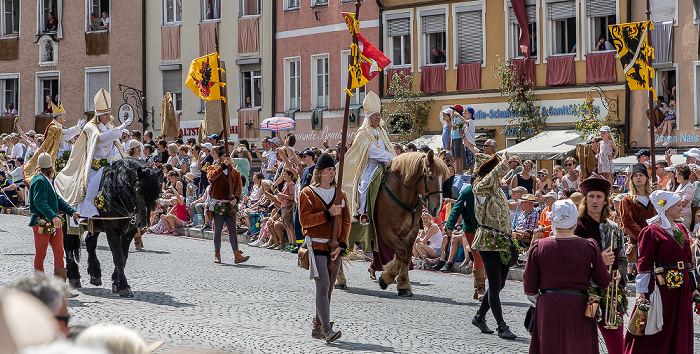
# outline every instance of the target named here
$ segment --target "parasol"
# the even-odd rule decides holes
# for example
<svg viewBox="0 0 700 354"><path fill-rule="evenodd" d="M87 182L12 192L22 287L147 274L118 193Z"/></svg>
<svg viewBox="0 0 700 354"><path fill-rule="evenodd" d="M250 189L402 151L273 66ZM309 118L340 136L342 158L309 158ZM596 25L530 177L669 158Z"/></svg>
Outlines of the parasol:
<svg viewBox="0 0 700 354"><path fill-rule="evenodd" d="M294 129L296 123L293 119L286 117L272 117L264 120L260 123L260 130L275 131L287 130Z"/></svg>

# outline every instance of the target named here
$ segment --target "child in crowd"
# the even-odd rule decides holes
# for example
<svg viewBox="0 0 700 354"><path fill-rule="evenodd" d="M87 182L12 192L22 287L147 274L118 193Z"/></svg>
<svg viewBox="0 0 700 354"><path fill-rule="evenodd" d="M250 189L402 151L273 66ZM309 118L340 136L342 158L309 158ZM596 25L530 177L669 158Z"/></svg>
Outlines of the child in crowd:
<svg viewBox="0 0 700 354"><path fill-rule="evenodd" d="M600 129L602 140L599 146L599 151L597 155L598 159L598 173L602 174L602 176L612 184L613 183L613 179L612 175L614 171L614 168L612 160L616 158L619 152L617 147L611 136L611 129L607 126L602 126Z"/></svg>

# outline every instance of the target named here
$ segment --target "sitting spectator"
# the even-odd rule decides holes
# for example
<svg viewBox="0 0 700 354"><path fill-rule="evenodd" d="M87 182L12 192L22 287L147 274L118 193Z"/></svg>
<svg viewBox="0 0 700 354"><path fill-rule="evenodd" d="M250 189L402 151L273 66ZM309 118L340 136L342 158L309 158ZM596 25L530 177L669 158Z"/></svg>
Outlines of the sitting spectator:
<svg viewBox="0 0 700 354"><path fill-rule="evenodd" d="M511 190L511 197L508 201L508 204L510 212L510 216L511 222L515 219L520 206L520 200L523 195L527 194L527 190L523 186L519 186Z"/></svg>
<svg viewBox="0 0 700 354"><path fill-rule="evenodd" d="M147 344L143 337L136 332L120 324L103 324L105 323L91 326L84 330L76 339L76 344L88 346L96 346L103 347L108 350L111 354L147 354L152 352L161 346L165 342L161 341L155 342L151 344Z"/></svg>
<svg viewBox="0 0 700 354"><path fill-rule="evenodd" d="M177 228L184 226L187 221L187 211L185 201L175 188L171 187L168 191L173 194L175 198L168 200L164 200L165 206L170 205L170 207L167 214L161 215L160 220L162 221L164 229L162 233L168 234L177 235Z"/></svg>
<svg viewBox="0 0 700 354"><path fill-rule="evenodd" d="M167 186L164 186L164 190L166 194L170 193L169 196L173 196L172 192L169 192L169 188L172 187L177 191L179 195L185 195L184 183L180 179L180 174L176 171L171 171L167 173L167 182L168 182Z"/></svg>
<svg viewBox="0 0 700 354"><path fill-rule="evenodd" d="M49 12L45 32L56 32L57 30L58 22L53 12Z"/></svg>
<svg viewBox="0 0 700 354"><path fill-rule="evenodd" d="M18 113L18 112L15 108L14 104L13 103L9 103L7 104L7 108L4 112L5 117L6 116L13 117L17 115Z"/></svg>
<svg viewBox="0 0 700 354"><path fill-rule="evenodd" d="M194 182L194 176L190 171L183 176L183 179L186 185L185 204L191 221L194 217L194 203L198 198L198 186Z"/></svg>
<svg viewBox="0 0 700 354"><path fill-rule="evenodd" d="M445 52L443 51L439 51L437 47L433 47L432 50L431 60L431 64L433 64L446 63L446 59Z"/></svg>
<svg viewBox="0 0 700 354"><path fill-rule="evenodd" d="M526 249L529 248L533 235L538 223L540 216L534 208L535 197L531 194L524 194L520 200L521 204L520 209L513 223L512 232L512 236L517 240L521 247Z"/></svg>
<svg viewBox="0 0 700 354"><path fill-rule="evenodd" d="M598 41L596 45L595 51L602 51L615 50L614 46L607 40L603 34L601 34L598 39Z"/></svg>
<svg viewBox="0 0 700 354"><path fill-rule="evenodd" d="M557 192L558 195L561 195L562 192L564 188L563 189L563 184L562 180L564 175L564 170L563 166L559 165L555 165L553 168L553 175L552 182L553 180L552 189L553 191Z"/></svg>
<svg viewBox="0 0 700 354"><path fill-rule="evenodd" d="M18 187L6 176L6 172L0 169L0 191L2 191L2 194L0 194L0 206L10 208L18 206Z"/></svg>
<svg viewBox="0 0 700 354"><path fill-rule="evenodd" d="M169 143L167 147L167 153L169 157L168 158L166 162L166 163L170 165L174 168L179 171L181 167L182 163L180 161L178 152L178 148L177 144L173 143Z"/></svg>
<svg viewBox="0 0 700 354"><path fill-rule="evenodd" d="M440 247L443 237L442 233L437 224L434 223L431 216L426 210L422 212L423 229L419 231L418 235L414 243L413 250L413 256L424 260L428 258L437 258L440 254Z"/></svg>
<svg viewBox="0 0 700 354"><path fill-rule="evenodd" d="M676 123L676 104L675 99L671 98L668 105L663 110L664 119L661 123L658 129L659 133L659 137L656 143L656 145L663 143L663 146L669 146L672 142L672 133L673 127Z"/></svg>
<svg viewBox="0 0 700 354"><path fill-rule="evenodd" d="M551 225L551 209L554 202L558 200L558 196L556 192L551 191L544 196L545 204L541 212L538 224L538 227L534 230L533 241L537 239L549 237L552 230Z"/></svg>
<svg viewBox="0 0 700 354"><path fill-rule="evenodd" d="M211 229L211 221L209 218L209 214L204 211L208 209L209 197L209 185L200 197L191 204L193 204L194 214L199 215L198 220L200 225L199 226L201 230Z"/></svg>
<svg viewBox="0 0 700 354"><path fill-rule="evenodd" d="M90 16L90 22L89 29L95 31L93 30L98 30L101 28L102 24L102 22L95 13L91 13Z"/></svg>
<svg viewBox="0 0 700 354"><path fill-rule="evenodd" d="M545 193L550 191L553 190L553 184L552 180L549 179L549 171L546 169L542 169L538 172L537 177L538 177L537 184L537 189L539 190L543 190Z"/></svg>
<svg viewBox="0 0 700 354"><path fill-rule="evenodd" d="M100 27L102 29L108 29L110 28L111 20L106 11L104 12L102 12L102 16L101 20L102 24Z"/></svg>
<svg viewBox="0 0 700 354"><path fill-rule="evenodd" d="M178 158L180 165L179 171L182 175L186 174L189 170L191 159L189 155L189 151L190 151L189 147L186 145L182 145L178 147Z"/></svg>

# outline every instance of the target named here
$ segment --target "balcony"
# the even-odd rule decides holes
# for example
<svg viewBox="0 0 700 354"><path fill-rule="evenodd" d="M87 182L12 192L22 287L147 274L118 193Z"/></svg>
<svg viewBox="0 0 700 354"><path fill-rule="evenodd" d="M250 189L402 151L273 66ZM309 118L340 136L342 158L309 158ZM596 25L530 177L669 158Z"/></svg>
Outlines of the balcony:
<svg viewBox="0 0 700 354"><path fill-rule="evenodd" d="M108 54L109 42L109 30L98 30L92 31L85 32L86 55L99 55Z"/></svg>

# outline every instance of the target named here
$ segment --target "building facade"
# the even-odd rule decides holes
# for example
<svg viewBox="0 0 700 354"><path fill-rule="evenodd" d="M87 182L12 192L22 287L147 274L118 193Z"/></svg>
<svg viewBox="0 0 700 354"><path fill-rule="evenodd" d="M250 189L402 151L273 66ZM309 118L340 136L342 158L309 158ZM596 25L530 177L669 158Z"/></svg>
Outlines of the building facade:
<svg viewBox="0 0 700 354"><path fill-rule="evenodd" d="M67 113L68 125L75 124L79 119L92 117L94 112L93 97L101 87L112 93L113 112L114 116L124 100L119 92L119 84L142 88L142 0L77 0L73 1L51 0L8 0L1 3L0 32L0 103L3 108L3 119L9 122L7 106L11 103L18 112L20 126L24 131L35 130L42 134L52 118L46 101L60 99ZM7 134L11 129L12 124L1 124ZM141 124L135 121L130 129L141 129ZM103 22L97 19L103 16L109 20ZM97 17L91 21L91 14Z"/></svg>
<svg viewBox="0 0 700 354"><path fill-rule="evenodd" d="M185 138L198 136L200 123L205 118L207 109L210 114L220 116L219 102L206 102L200 99L184 85L191 61L195 58L215 52L218 44L220 59L226 66L227 93L228 97L227 104L230 120L230 135L232 139L246 139L254 141L259 139L259 121L273 115L274 88L273 83L273 11L272 2L256 0L193 0L189 1L175 0L156 0L147 2L147 13L153 14L147 24L147 44L146 59L147 67L151 68L146 75L148 103L155 109L155 130L161 129L159 106L165 92L171 92L176 111L180 119L180 133Z"/></svg>
<svg viewBox="0 0 700 354"><path fill-rule="evenodd" d="M285 0L277 2L275 44L276 48L275 75L276 96L275 101L275 111L278 116L285 116L294 118L296 122L294 133L297 139L297 149L314 146L320 147L324 140L328 140L329 146L334 147L340 141L346 96L343 91L347 86L350 46L352 39L341 12L355 12L355 1L347 0ZM375 1L363 1L360 11L360 33L378 48L380 43L379 32L379 8ZM349 120L348 141L351 142L355 131L364 118L364 113L361 107L366 92L373 91L379 94L380 79L375 79L362 88L355 89L349 105L351 119Z"/></svg>
<svg viewBox="0 0 700 354"><path fill-rule="evenodd" d="M531 59L524 60L518 44L520 29L509 0L486 1L482 0L457 1L386 0L381 11L383 51L393 60L385 75L384 101L389 102L391 98L387 89L392 76L399 72L413 75L413 89L423 91L422 100L432 100L428 131L441 132L440 111L457 103L474 108L477 131L481 136L481 141L491 136L497 141L499 150L512 146L519 142L517 136L518 126L510 119L507 97L502 97L498 89L499 81L494 76L494 70L500 60L511 61L519 73L533 81L535 94L547 116L547 130L571 130L576 117L571 105L580 104L590 95L601 116L606 116L611 108L618 116L618 126L624 126L626 114L622 108L615 112L615 107L625 107L625 79L615 51L596 49L599 35L609 38L607 25L626 22L627 2L620 0L525 0L529 35L531 39ZM444 63L437 63L433 56L434 49L445 54ZM548 167L560 161L542 161L542 167Z"/></svg>

